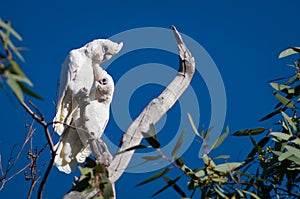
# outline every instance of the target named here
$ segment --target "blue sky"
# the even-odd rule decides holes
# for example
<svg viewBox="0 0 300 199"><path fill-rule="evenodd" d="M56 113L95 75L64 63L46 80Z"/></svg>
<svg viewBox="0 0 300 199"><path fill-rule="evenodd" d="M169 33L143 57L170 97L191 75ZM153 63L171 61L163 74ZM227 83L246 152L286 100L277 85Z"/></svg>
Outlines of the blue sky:
<svg viewBox="0 0 300 199"><path fill-rule="evenodd" d="M79 47L96 38L108 38L128 30L146 27L169 28L171 24L176 26L178 30L196 41L203 47L213 60L221 76L225 87L227 107L225 122L230 128L232 132L241 129L261 126L270 127L272 123L258 123L259 119L271 110L276 102L267 83L268 80L288 75L293 71L285 65L292 62L288 59L278 60L278 54L286 47L299 45L299 10L300 2L295 0L287 2L277 0L272 2L262 1L193 1L189 0L181 1L112 1L98 1L94 0L80 1L23 1L12 0L1 3L1 19L6 20L11 20L13 27L23 36L23 42L17 44L28 48L23 54L26 60L22 65L23 69L33 82L35 91L44 97L44 101L34 101L49 122L53 119L55 111L54 105L57 81L59 76L61 63L70 50ZM1 113L0 152L3 164L8 160L10 150L14 144L21 144L24 136L24 112L16 101L12 101L4 92L0 92L1 104ZM159 50L144 49L125 54L113 62L108 69L114 78L116 82L126 73L138 65L154 62L169 65L176 69L178 64L178 58L170 53ZM140 187L134 187L138 183L154 173L144 173L125 173L117 183L117 193L120 198L147 197L164 185L162 180ZM211 112L211 100L209 95L207 83L198 72L192 82L192 86L197 94L199 108L201 115L199 123L199 129L203 124L207 128L210 122ZM124 105L129 111L132 118L136 117L149 100L159 94L163 87L156 84L150 84L138 88L130 98L130 103ZM44 197L51 198L61 198L65 192L69 190L73 178L72 174L68 176L59 172L54 167L44 190ZM241 161L251 148L250 140L241 138L229 137L221 147L212 153L214 155L227 153L231 155L230 161ZM24 175L22 174L10 182L6 186L0 193L0 198L24 198L30 183L24 181ZM177 131L179 118L178 112L181 107L178 103L169 111L164 127L159 135L163 144L167 144L173 138L170 132ZM201 141L197 137L183 155L187 163L193 167L201 166L202 162L198 158L198 153L201 146ZM112 117L106 131L110 133L109 137L116 145L123 133ZM37 147L46 142L43 132L38 127L35 137ZM178 197L172 189L156 197L161 198ZM22 158L15 168L21 168L26 162L26 158ZM46 151L40 164L48 161L49 156ZM188 121L183 126L192 134ZM135 42L143 47L143 43L137 37ZM136 80L145 78L136 75ZM122 91L115 89L116 94ZM124 46L129 45L124 40ZM215 81L213 75L210 80ZM186 119L186 113L182 113Z"/></svg>

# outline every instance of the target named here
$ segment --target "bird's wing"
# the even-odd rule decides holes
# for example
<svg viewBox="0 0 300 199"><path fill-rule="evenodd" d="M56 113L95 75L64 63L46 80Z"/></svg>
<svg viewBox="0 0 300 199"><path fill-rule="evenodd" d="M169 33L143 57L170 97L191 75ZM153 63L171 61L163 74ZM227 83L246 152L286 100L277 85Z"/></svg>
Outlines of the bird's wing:
<svg viewBox="0 0 300 199"><path fill-rule="evenodd" d="M54 130L60 135L61 135L64 129L64 123L66 123L67 118L72 112L75 107L72 103L72 98L77 90L76 89L75 81L79 71L84 66L84 62L86 62L86 58L84 56L83 50L81 49L75 49L77 50L72 50L66 58L62 65L60 77L60 82L59 97L57 105L56 115L53 121L57 123L54 123Z"/></svg>
<svg viewBox="0 0 300 199"><path fill-rule="evenodd" d="M59 142L55 145L56 153L54 163L60 171L64 172L68 174L70 173L76 168L77 162L76 156L84 147L76 132L76 129L71 128L67 128L61 137Z"/></svg>

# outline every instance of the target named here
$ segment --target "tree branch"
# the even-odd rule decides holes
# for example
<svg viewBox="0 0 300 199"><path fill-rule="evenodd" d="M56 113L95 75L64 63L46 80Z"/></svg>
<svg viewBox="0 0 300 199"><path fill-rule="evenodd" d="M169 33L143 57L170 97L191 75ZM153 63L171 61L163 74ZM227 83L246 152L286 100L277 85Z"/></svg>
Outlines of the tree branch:
<svg viewBox="0 0 300 199"><path fill-rule="evenodd" d="M143 137L141 132L148 132L150 123L155 124L175 103L178 99L188 87L195 71L195 63L194 58L184 43L179 33L174 26L171 26L178 44L178 48L180 61L178 72L176 76L173 80L163 92L156 98L152 100L142 112L135 120L130 126L122 138L121 145L118 151L124 151L124 150L134 146L139 145ZM132 157L134 150L129 151L115 156L112 162L108 168L110 178L109 178L112 183L116 182L123 173L127 167Z"/></svg>

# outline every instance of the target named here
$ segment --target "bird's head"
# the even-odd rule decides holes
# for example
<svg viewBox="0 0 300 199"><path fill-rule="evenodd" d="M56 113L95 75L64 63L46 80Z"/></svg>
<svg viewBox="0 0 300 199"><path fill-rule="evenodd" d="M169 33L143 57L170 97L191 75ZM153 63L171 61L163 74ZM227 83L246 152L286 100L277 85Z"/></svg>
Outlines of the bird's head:
<svg viewBox="0 0 300 199"><path fill-rule="evenodd" d="M107 39L96 39L86 45L86 52L87 56L91 57L91 58L95 64L100 64L105 61L109 60L111 57L119 52L123 46L123 44L122 42L118 44Z"/></svg>
<svg viewBox="0 0 300 199"><path fill-rule="evenodd" d="M114 82L112 78L107 72L103 70L99 75L97 80L95 84L96 88L96 99L97 99L102 102L102 101L106 101L106 102L110 103L112 99L114 90Z"/></svg>

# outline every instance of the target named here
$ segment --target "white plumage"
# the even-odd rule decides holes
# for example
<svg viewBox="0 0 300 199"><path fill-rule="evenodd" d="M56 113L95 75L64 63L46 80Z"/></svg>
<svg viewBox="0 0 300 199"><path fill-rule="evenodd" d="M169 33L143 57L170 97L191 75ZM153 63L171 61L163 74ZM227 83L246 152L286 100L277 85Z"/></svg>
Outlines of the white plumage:
<svg viewBox="0 0 300 199"><path fill-rule="evenodd" d="M112 77L105 71L99 67L96 71L95 76L97 76L99 80L95 81L89 94L88 94L86 89L81 89L73 98L79 102L78 107L74 112L72 117L71 126L66 128L66 129L63 133L59 142L55 147L57 151L55 159L55 164L59 170L68 173L75 169L76 164L84 162L86 158L92 153L96 158L99 161L104 164L109 164L111 160L111 156L104 142L102 142L100 138L107 124L109 117L109 109L113 94L114 88L114 83Z"/></svg>
<svg viewBox="0 0 300 199"><path fill-rule="evenodd" d="M114 55L119 52L123 45L123 43L118 44L109 40L103 39L98 39L93 41L78 49L72 50L66 58L62 65L60 77L60 81L59 98L56 111L56 115L53 121L54 123L54 129L60 136L64 130L66 126L65 124L69 124L72 118L72 115L76 109L78 105L77 101L73 99L74 95L81 89L85 88L89 94L94 81L98 78L94 76L95 70L101 66L98 65L104 61L108 60Z"/></svg>
<svg viewBox="0 0 300 199"><path fill-rule="evenodd" d="M62 65L60 77L60 81L59 98L56 111L56 115L54 119L54 130L61 136L60 140L56 146L56 156L54 162L58 169L66 173L70 173L75 167L77 163L84 162L86 157L93 153L97 160L105 164L109 164L111 156L104 142L101 141L100 138L105 128L109 118L109 109L114 89L114 82L110 75L98 65L109 59L114 55L119 52L123 45L123 43L118 44L109 40L101 39L97 39L78 49L72 50L66 58Z"/></svg>

